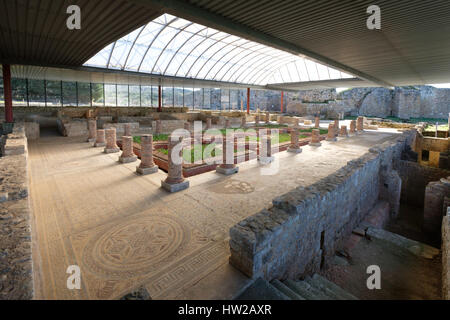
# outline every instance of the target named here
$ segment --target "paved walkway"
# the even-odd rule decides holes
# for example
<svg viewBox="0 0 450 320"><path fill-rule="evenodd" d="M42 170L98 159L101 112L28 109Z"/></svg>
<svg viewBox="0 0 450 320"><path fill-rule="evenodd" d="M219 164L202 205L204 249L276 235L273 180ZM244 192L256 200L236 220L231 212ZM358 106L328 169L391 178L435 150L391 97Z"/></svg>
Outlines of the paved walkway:
<svg viewBox="0 0 450 320"><path fill-rule="evenodd" d="M276 155L279 171L274 175L262 175L261 168L255 160L240 165L240 172L236 175L225 177L212 172L189 178L191 188L175 194L169 194L160 188L160 181L167 176L163 171L144 177L134 174L136 163L122 164L117 163L118 154L103 154L101 148L93 148L81 138L45 137L28 145L31 173L31 199L35 223L36 242L39 255L35 255L36 291L37 299L116 299L141 285L145 285L153 299L218 297L218 293L211 294L204 290L204 282L211 278L215 271L228 268L228 229L237 222L271 205L271 199L301 185L308 185L328 175L364 153L372 146L392 138L394 132L367 132L362 135L349 138L333 143L324 142L321 148L305 146L301 155L283 152ZM68 265L78 265L81 269L81 290L68 290L66 285L68 276L66 272Z"/></svg>

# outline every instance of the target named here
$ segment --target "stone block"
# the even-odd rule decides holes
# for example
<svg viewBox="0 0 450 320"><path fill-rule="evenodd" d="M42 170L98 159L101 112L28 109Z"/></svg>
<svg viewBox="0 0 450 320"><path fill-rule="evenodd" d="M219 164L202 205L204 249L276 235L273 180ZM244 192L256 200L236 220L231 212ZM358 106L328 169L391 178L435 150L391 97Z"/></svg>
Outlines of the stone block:
<svg viewBox="0 0 450 320"><path fill-rule="evenodd" d="M171 184L167 183L163 180L162 179L161 184L162 188L171 193L178 192L183 190L189 188L189 181L187 180L183 181L183 182Z"/></svg>
<svg viewBox="0 0 450 320"><path fill-rule="evenodd" d="M239 167L225 168L224 168L220 166L217 167L216 168L216 172L220 174L227 175L231 175L239 172Z"/></svg>
<svg viewBox="0 0 450 320"><path fill-rule="evenodd" d="M138 166L137 168L136 166L136 172L141 175L145 175L152 174L158 172L158 166L155 165L155 166L148 168L142 168Z"/></svg>

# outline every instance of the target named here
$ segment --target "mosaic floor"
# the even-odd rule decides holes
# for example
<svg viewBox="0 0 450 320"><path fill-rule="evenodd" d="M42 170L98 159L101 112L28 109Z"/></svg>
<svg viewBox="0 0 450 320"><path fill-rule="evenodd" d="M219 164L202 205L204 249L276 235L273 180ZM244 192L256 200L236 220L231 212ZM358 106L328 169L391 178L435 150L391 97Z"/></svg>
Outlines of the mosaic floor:
<svg viewBox="0 0 450 320"><path fill-rule="evenodd" d="M342 167L346 162L363 154L373 145L392 138L392 133L369 133L360 136L343 140L333 144L325 142L321 148L304 147L303 153L296 155L283 152L276 156L280 171L275 175L262 175L256 160L241 164L239 173L228 178L212 172L189 178L191 188L175 194L168 194L160 188L160 182L167 175L161 171L153 175L142 177L134 174L136 163L122 164L117 163L118 154L103 154L101 148L93 148L81 138L45 137L29 144L31 199L34 217L35 249L36 298L41 299L116 299L144 284L153 299L169 299L181 296L191 287L226 263L229 255L227 239L229 228L244 218L270 205L273 198L286 192L297 186L310 184ZM81 290L67 290L67 268L71 265L78 265L81 270Z"/></svg>

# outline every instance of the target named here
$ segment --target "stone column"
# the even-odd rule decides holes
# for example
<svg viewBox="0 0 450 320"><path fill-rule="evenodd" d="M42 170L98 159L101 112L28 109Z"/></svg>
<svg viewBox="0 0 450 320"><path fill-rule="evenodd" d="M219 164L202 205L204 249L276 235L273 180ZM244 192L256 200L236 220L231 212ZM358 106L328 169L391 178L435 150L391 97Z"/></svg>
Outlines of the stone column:
<svg viewBox="0 0 450 320"><path fill-rule="evenodd" d="M95 147L105 147L106 145L105 134L105 130L103 129L98 129L96 135L96 140L94 146Z"/></svg>
<svg viewBox="0 0 450 320"><path fill-rule="evenodd" d="M190 123L191 122L186 121L184 124L184 129L188 131L190 131L190 126L191 128Z"/></svg>
<svg viewBox="0 0 450 320"><path fill-rule="evenodd" d="M339 137L348 137L347 127L346 125L342 125L340 130Z"/></svg>
<svg viewBox="0 0 450 320"><path fill-rule="evenodd" d="M155 134L157 134L157 135L162 133L162 125L161 120L156 120L155 123L156 128L155 129Z"/></svg>
<svg viewBox="0 0 450 320"><path fill-rule="evenodd" d="M357 119L357 133L362 133L364 131L364 127L363 118L364 117L360 116Z"/></svg>
<svg viewBox="0 0 450 320"><path fill-rule="evenodd" d="M299 130L298 126L293 126L295 127L290 130L291 143L287 151L293 153L301 153L302 151L302 150L299 145Z"/></svg>
<svg viewBox="0 0 450 320"><path fill-rule="evenodd" d="M351 120L350 125L350 134L352 135L356 133L356 122L355 120Z"/></svg>
<svg viewBox="0 0 450 320"><path fill-rule="evenodd" d="M124 124L124 136L132 136L131 131L131 125L129 124Z"/></svg>
<svg viewBox="0 0 450 320"><path fill-rule="evenodd" d="M327 136L326 141L335 141L338 139L336 139L334 126L331 122L328 127L328 132Z"/></svg>
<svg viewBox="0 0 450 320"><path fill-rule="evenodd" d="M105 129L106 143L106 145L104 151L106 153L115 153L120 151L116 143L116 128L108 128L110 129Z"/></svg>
<svg viewBox="0 0 450 320"><path fill-rule="evenodd" d="M133 162L137 160L137 156L134 154L133 147L133 137L129 136L123 136L122 139L122 153L120 157L119 158L119 162L124 163L128 163Z"/></svg>
<svg viewBox="0 0 450 320"><path fill-rule="evenodd" d="M211 129L212 127L212 122L211 118L207 118L206 121L206 130Z"/></svg>
<svg viewBox="0 0 450 320"><path fill-rule="evenodd" d="M242 118L241 116L241 126L243 129L246 125L246 117L245 114Z"/></svg>
<svg viewBox="0 0 450 320"><path fill-rule="evenodd" d="M136 172L141 175L145 175L154 173L158 172L158 167L154 164L153 159L153 135L149 134L145 134L141 136L141 161L140 165L136 168Z"/></svg>
<svg viewBox="0 0 450 320"><path fill-rule="evenodd" d="M217 167L216 168L216 172L221 174L228 175L234 174L238 172L239 171L239 167L237 167L234 163L234 148L236 139L233 138L231 141L225 138L223 139L222 158L222 164Z"/></svg>
<svg viewBox="0 0 450 320"><path fill-rule="evenodd" d="M226 119L225 122L225 128L230 128L231 127L230 123L230 119Z"/></svg>
<svg viewBox="0 0 450 320"><path fill-rule="evenodd" d="M168 144L168 175L166 179L161 181L161 187L170 192L177 192L185 189L189 187L189 181L183 178L183 172L182 163L175 163L174 160L175 158L182 159L183 149L184 148L180 148L179 154L174 154L173 150L179 143L183 143L183 137L176 138L169 135Z"/></svg>
<svg viewBox="0 0 450 320"><path fill-rule="evenodd" d="M92 119L89 119L88 122L88 129L89 133L88 137L87 142L95 142L96 140L97 129L97 125L96 120Z"/></svg>
<svg viewBox="0 0 450 320"><path fill-rule="evenodd" d="M271 137L270 130L266 136L259 135L259 155L258 159L260 163L265 164L271 163L274 159L272 155L271 141Z"/></svg>
<svg viewBox="0 0 450 320"><path fill-rule="evenodd" d="M311 138L311 142L309 144L310 146L314 146L318 147L321 146L320 137L320 130L318 129L313 129L312 132Z"/></svg>
<svg viewBox="0 0 450 320"><path fill-rule="evenodd" d="M317 115L315 118L315 128L319 128L320 126L320 119Z"/></svg>
<svg viewBox="0 0 450 320"><path fill-rule="evenodd" d="M335 136L336 138L339 134L339 129L340 131L339 124L339 119L335 119L334 121L334 125L333 126L335 130Z"/></svg>
<svg viewBox="0 0 450 320"><path fill-rule="evenodd" d="M268 112L266 112L266 123L268 124L270 121L270 113Z"/></svg>
<svg viewBox="0 0 450 320"><path fill-rule="evenodd" d="M255 117L255 126L258 126L259 124L260 119L259 114L256 114Z"/></svg>

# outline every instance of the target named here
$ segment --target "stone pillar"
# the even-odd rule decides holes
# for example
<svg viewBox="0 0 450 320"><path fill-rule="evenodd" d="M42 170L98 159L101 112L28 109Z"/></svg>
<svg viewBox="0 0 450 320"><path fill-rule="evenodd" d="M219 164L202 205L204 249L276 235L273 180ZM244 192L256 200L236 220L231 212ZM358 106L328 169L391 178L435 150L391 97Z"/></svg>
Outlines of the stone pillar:
<svg viewBox="0 0 450 320"><path fill-rule="evenodd" d="M246 125L246 117L245 114L242 118L241 116L241 126L243 129Z"/></svg>
<svg viewBox="0 0 450 320"><path fill-rule="evenodd" d="M443 178L439 181L435 181L431 182L427 185L425 190L424 207L423 227L425 231L431 234L439 235L442 219L444 214L443 209L444 200L450 193L450 177L446 177L448 178Z"/></svg>
<svg viewBox="0 0 450 320"><path fill-rule="evenodd" d="M317 115L315 118L315 128L319 128L320 126L320 119Z"/></svg>
<svg viewBox="0 0 450 320"><path fill-rule="evenodd" d="M339 137L348 137L347 127L346 125L342 125L339 133Z"/></svg>
<svg viewBox="0 0 450 320"><path fill-rule="evenodd" d="M184 148L180 148L179 154L174 154L173 150L179 143L183 143L183 137L176 138L169 135L168 144L168 175L166 179L161 181L162 188L170 192L177 192L185 189L189 187L189 181L183 178L183 172L182 163L175 163L173 159L182 159L183 149Z"/></svg>
<svg viewBox="0 0 450 320"><path fill-rule="evenodd" d="M98 129L96 135L96 140L94 146L97 147L105 147L106 145L105 134L105 130L103 129Z"/></svg>
<svg viewBox="0 0 450 320"><path fill-rule="evenodd" d="M234 163L234 150L236 138L230 141L225 138L223 139L222 158L222 164L217 167L216 168L216 172L221 174L228 175L234 174L238 172L239 171L239 167L237 167Z"/></svg>
<svg viewBox="0 0 450 320"><path fill-rule="evenodd" d="M328 127L328 132L327 136L326 141L335 141L338 139L336 139L334 126L331 122Z"/></svg>
<svg viewBox="0 0 450 320"><path fill-rule="evenodd" d="M212 127L212 122L211 118L207 118L206 121L206 130L211 129Z"/></svg>
<svg viewBox="0 0 450 320"><path fill-rule="evenodd" d="M339 119L335 119L334 122L333 126L335 131L334 134L335 132L335 136L336 138L339 134L339 129L340 131L339 124Z"/></svg>
<svg viewBox="0 0 450 320"><path fill-rule="evenodd" d="M119 162L124 163L128 163L133 162L137 160L137 156L134 154L133 147L133 137L129 136L123 136L122 139L122 153L120 157L119 158Z"/></svg>
<svg viewBox="0 0 450 320"><path fill-rule="evenodd" d="M97 129L97 125L96 120L91 119L89 120L88 121L88 130L89 134L88 137L87 142L94 142L96 141Z"/></svg>
<svg viewBox="0 0 450 320"><path fill-rule="evenodd" d="M256 114L255 117L255 126L258 126L259 124L260 119L259 114Z"/></svg>
<svg viewBox="0 0 450 320"><path fill-rule="evenodd" d="M155 134L157 134L157 135L162 133L162 125L161 120L156 120L155 123L156 128L155 129Z"/></svg>
<svg viewBox="0 0 450 320"><path fill-rule="evenodd" d="M129 124L124 124L124 136L132 136L131 129L131 125Z"/></svg>
<svg viewBox="0 0 450 320"><path fill-rule="evenodd" d="M311 138L311 142L308 144L311 146L317 146L315 147L321 146L320 137L320 130L318 129L313 129L312 132Z"/></svg>
<svg viewBox="0 0 450 320"><path fill-rule="evenodd" d="M226 119L225 122L225 128L230 128L231 127L230 123L230 119Z"/></svg>
<svg viewBox="0 0 450 320"><path fill-rule="evenodd" d="M115 153L120 151L116 143L116 128L108 128L110 129L105 129L106 145L104 151L106 153Z"/></svg>
<svg viewBox="0 0 450 320"><path fill-rule="evenodd" d="M356 122L355 120L351 120L350 125L350 134L352 135L356 133Z"/></svg>
<svg viewBox="0 0 450 320"><path fill-rule="evenodd" d="M266 112L266 122L267 124L270 123L270 113L268 112Z"/></svg>
<svg viewBox="0 0 450 320"><path fill-rule="evenodd" d="M154 164L153 159L153 135L149 134L145 134L141 136L141 161L140 165L136 168L136 172L141 175L145 175L154 173L158 172L158 167Z"/></svg>
<svg viewBox="0 0 450 320"><path fill-rule="evenodd" d="M364 130L364 126L363 117L361 116L360 115L357 119L357 133L362 133Z"/></svg>
<svg viewBox="0 0 450 320"><path fill-rule="evenodd" d="M186 121L184 124L184 129L188 131L190 131L190 126L191 128L190 123L191 122Z"/></svg>
<svg viewBox="0 0 450 320"><path fill-rule="evenodd" d="M291 143L287 151L293 153L301 153L302 151L302 150L299 145L299 128L296 126L290 130L291 142Z"/></svg>
<svg viewBox="0 0 450 320"><path fill-rule="evenodd" d="M259 155L258 159L260 163L265 164L271 163L274 159L272 155L271 141L271 137L270 130L266 136L259 135Z"/></svg>

